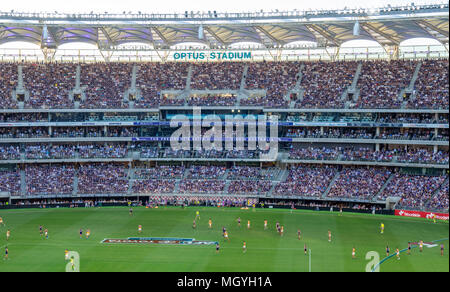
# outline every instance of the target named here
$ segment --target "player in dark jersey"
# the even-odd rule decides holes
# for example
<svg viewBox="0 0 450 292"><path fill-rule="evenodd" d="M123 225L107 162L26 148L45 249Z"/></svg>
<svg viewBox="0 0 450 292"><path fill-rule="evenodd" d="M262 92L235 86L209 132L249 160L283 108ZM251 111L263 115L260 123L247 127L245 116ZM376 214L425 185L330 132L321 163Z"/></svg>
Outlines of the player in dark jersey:
<svg viewBox="0 0 450 292"><path fill-rule="evenodd" d="M298 232L298 239L301 240L301 231L299 228L297 234Z"/></svg>
<svg viewBox="0 0 450 292"><path fill-rule="evenodd" d="M83 234L83 230L82 227L79 231L80 240L82 238Z"/></svg>
<svg viewBox="0 0 450 292"><path fill-rule="evenodd" d="M304 254L307 255L307 246L305 242L304 247Z"/></svg>
<svg viewBox="0 0 450 292"><path fill-rule="evenodd" d="M132 216L133 214L133 210L130 206L129 213L129 215Z"/></svg>
<svg viewBox="0 0 450 292"><path fill-rule="evenodd" d="M43 226L41 225L39 227L40 235L42 238L43 232Z"/></svg>
<svg viewBox="0 0 450 292"><path fill-rule="evenodd" d="M386 256L389 256L390 249L389 246L386 246Z"/></svg>
<svg viewBox="0 0 450 292"><path fill-rule="evenodd" d="M444 244L441 244L440 247L441 252L441 256L445 255L444 254Z"/></svg>
<svg viewBox="0 0 450 292"><path fill-rule="evenodd" d="M7 260L8 258L9 250L8 252L8 248L6 245L5 250L5 254L4 259Z"/></svg>
<svg viewBox="0 0 450 292"><path fill-rule="evenodd" d="M237 220L238 224L238 227L242 226L241 225L241 219L239 216Z"/></svg>
<svg viewBox="0 0 450 292"><path fill-rule="evenodd" d="M224 227L222 228L223 236L225 234L226 230L226 228Z"/></svg>
<svg viewBox="0 0 450 292"><path fill-rule="evenodd" d="M411 242L408 242L408 255L410 255L411 251Z"/></svg>
<svg viewBox="0 0 450 292"><path fill-rule="evenodd" d="M219 253L220 246L218 242L216 244L216 253Z"/></svg>

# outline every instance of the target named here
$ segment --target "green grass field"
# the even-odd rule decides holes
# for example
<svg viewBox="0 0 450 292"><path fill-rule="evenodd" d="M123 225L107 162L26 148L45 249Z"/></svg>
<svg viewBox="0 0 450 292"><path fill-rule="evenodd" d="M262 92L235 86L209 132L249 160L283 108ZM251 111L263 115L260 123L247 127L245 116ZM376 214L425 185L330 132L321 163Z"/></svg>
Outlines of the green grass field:
<svg viewBox="0 0 450 292"><path fill-rule="evenodd" d="M401 259L391 258L380 264L380 271L449 271L448 241L449 225L443 222L433 223L427 220L391 216L344 213L342 217L336 213L299 210L271 209L242 210L238 208L189 207L184 209L180 207L162 207L158 209L133 208L134 214L130 216L126 207L102 208L48 209L30 209L0 210L0 214L7 226L0 226L0 250L3 257L6 244L9 250L9 260L0 259L0 272L11 271L65 271L67 262L64 258L64 249L80 253L80 271L166 271L189 272L230 272L309 271L309 256L304 256L304 242L311 250L311 271L364 271L369 261L364 258L368 251L378 251L381 261L385 256L385 248L388 243L392 253L397 249L407 248L407 242L444 240L439 242L445 245L444 257L440 255L440 247L425 248L421 254L418 248L413 248L411 255L401 252ZM106 244L100 242L106 238L125 238L134 236L147 237L180 237L219 241L221 248L217 255L214 246L193 246L150 244ZM79 238L79 228L91 229L91 239ZM39 234L39 224L49 229L49 240L42 238ZM200 211L201 218L195 231L192 226L196 210ZM284 237L280 236L274 228L277 221L284 226ZM230 243L222 238L222 226L229 231ZM247 241L247 253L243 253L241 243ZM385 224L385 234L380 234L380 222ZM269 229L264 231L263 220L268 219ZM11 238L6 242L6 230L11 229ZM356 247L356 260L351 257L352 247ZM332 230L332 243L328 242L328 229ZM303 239L297 240L297 231L300 227ZM208 220L211 216L213 223L212 231L208 227ZM246 229L247 220L251 220L251 230ZM138 234L138 224L143 225L143 232ZM242 219L241 227L237 227L237 217Z"/></svg>

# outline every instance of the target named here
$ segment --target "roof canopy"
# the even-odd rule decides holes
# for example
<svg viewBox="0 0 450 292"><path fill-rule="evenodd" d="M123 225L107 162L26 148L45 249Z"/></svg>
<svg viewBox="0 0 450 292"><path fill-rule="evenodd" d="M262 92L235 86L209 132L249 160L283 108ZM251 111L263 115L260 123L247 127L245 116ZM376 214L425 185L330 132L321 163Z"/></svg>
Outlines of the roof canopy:
<svg viewBox="0 0 450 292"><path fill-rule="evenodd" d="M173 14L159 15L103 15L87 14L72 15L27 13L0 13L0 44L15 41L23 41L33 43L42 47L55 48L62 44L74 42L82 42L96 44L100 48L112 47L131 42L148 44L158 48L168 48L174 45L187 42L196 42L203 43L210 48L223 48L239 42L254 42L269 48L279 47L289 43L301 41L316 42L320 46L338 46L347 41L359 39L376 41L381 45L398 45L405 40L418 37L435 39L447 45L449 41L449 5L429 5L416 9L410 6L371 10L303 12L292 11L274 14L260 13L247 13L195 15L186 14L180 15ZM359 22L359 34L354 36L354 25ZM199 38L199 27L203 28L203 38Z"/></svg>

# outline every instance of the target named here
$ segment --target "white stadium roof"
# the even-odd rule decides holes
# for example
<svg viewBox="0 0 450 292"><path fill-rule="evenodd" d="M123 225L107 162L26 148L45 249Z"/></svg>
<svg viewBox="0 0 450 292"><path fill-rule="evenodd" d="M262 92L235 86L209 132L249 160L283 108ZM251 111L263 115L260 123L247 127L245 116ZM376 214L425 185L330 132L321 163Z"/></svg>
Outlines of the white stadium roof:
<svg viewBox="0 0 450 292"><path fill-rule="evenodd" d="M397 46L403 41L414 38L432 38L447 46L449 41L449 4L431 4L414 6L386 7L375 9L361 9L271 12L237 13L218 13L214 12L202 13L186 12L182 14L93 14L28 13L0 12L0 44L19 41L29 42L38 45L42 48L56 48L63 44L78 42L94 44L100 48L109 48L128 43L141 43L162 49L183 43L203 43L208 49L225 48L240 42L250 42L259 44L266 48L276 48L294 42L302 41L315 42L321 47L338 47L345 42L352 40L372 40L383 46ZM359 34L354 34L355 22L359 23ZM199 27L202 27L203 38L199 38Z"/></svg>

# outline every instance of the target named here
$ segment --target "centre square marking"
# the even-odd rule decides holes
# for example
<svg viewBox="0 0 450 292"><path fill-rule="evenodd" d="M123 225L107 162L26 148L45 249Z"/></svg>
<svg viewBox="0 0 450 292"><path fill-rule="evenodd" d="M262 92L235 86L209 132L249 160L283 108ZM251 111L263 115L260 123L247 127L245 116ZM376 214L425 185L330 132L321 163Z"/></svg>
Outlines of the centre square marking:
<svg viewBox="0 0 450 292"><path fill-rule="evenodd" d="M100 242L102 243L125 244L159 244L180 245L215 245L219 242L215 241L199 241L192 238L175 238L153 237L129 237L125 239L119 239L107 238Z"/></svg>

